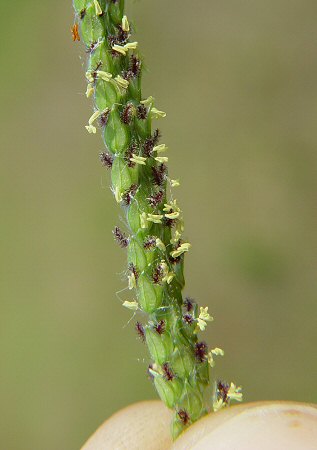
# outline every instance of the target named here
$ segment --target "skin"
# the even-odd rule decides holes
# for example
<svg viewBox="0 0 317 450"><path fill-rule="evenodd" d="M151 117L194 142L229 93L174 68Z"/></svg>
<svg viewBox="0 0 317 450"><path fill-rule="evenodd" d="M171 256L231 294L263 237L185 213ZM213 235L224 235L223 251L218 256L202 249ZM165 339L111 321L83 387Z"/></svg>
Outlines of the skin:
<svg viewBox="0 0 317 450"><path fill-rule="evenodd" d="M148 401L134 404L116 413L103 423L80 450L138 450L142 449L153 450L204 450L208 449L217 450L262 450L266 449L275 450L317 450L317 406L303 403L285 402L261 402L237 405L204 417L190 427L173 443L170 437L169 427L172 414L160 401Z"/></svg>

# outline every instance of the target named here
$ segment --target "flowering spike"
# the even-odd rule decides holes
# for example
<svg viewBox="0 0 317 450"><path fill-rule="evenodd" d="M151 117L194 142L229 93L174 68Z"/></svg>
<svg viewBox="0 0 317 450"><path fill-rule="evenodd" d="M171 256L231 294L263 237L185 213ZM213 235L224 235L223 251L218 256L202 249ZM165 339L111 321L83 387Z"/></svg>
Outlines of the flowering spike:
<svg viewBox="0 0 317 450"><path fill-rule="evenodd" d="M198 335L212 320L207 307L201 308L189 297L183 301L182 292L185 283L183 271L185 255L192 245L182 240L184 229L182 213L175 199L170 198L170 189L179 186L179 179L170 179L167 168L168 158L165 154L168 149L166 144L160 144L161 132L157 129L152 132L151 125L152 119L166 118L166 113L156 108L152 96L142 96L141 76L143 65L138 49L138 42L130 40L131 28L125 12L125 0L74 0L77 21L71 29L74 41L83 39L88 60L86 75L87 85L86 96L93 99L96 110L89 119L86 129L91 135L96 133L96 120L100 127L106 150L100 154L100 163L111 171L111 189L117 202L122 208L128 236L117 226L112 232L120 247L128 249L128 267L126 274L130 299L123 301L123 306L135 314L150 315L147 326L137 322L135 328L140 339L146 342L152 361L148 370L158 394L168 407L174 409L172 432L174 438L213 406L214 411L228 405L231 400L242 401L241 388L233 384L218 383L215 398L205 402L207 388L209 384L209 369L214 366L214 358L223 355L223 351L217 347L208 352L207 344L199 340Z"/></svg>

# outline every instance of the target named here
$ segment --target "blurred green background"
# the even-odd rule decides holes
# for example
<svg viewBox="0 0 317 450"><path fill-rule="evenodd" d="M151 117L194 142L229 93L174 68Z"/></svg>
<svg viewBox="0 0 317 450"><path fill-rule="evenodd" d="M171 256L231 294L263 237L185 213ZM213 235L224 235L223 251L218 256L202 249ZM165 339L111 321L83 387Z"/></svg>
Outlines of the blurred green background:
<svg viewBox="0 0 317 450"><path fill-rule="evenodd" d="M217 363L215 376L243 384L245 400L284 399L317 402L316 388L317 195L317 4L315 0L218 1L212 0L188 1L129 1L128 13L137 23L137 35L149 69L144 78L144 95L155 95L158 107L168 112L168 118L159 124L170 150L170 173L183 181L178 193L186 219L186 234L193 246L186 264L187 293L209 308L216 319L205 335L211 345L224 347L227 356ZM1 174L0 181L1 213L0 227L1 245L0 386L0 450L76 450L103 420L118 409L134 401L156 397L145 372L148 364L145 348L137 341L132 325L126 326L130 314L123 310L114 293L123 287L120 274L125 265L125 254L114 244L111 231L118 222L116 208L109 190L109 176L99 165L98 154L102 149L101 137L88 135L84 127L92 109L84 94L84 53L81 43L73 44L70 33L73 17L71 2L28 1L18 0L1 4Z"/></svg>

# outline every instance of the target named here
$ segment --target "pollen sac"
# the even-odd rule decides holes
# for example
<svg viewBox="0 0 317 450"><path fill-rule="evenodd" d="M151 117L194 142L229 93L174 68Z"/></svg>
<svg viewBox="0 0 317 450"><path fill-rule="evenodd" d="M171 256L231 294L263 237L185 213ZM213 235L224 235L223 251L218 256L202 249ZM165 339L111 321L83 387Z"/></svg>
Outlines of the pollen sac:
<svg viewBox="0 0 317 450"><path fill-rule="evenodd" d="M126 149L129 145L130 140L130 136L129 127L122 123L117 108L114 108L110 113L107 125L104 132L104 139L105 143L109 150L113 153L117 153L122 154ZM127 185L126 189L129 187Z"/></svg>
<svg viewBox="0 0 317 450"><path fill-rule="evenodd" d="M134 239L130 241L128 251L128 264L132 264L136 267L137 267L140 272L144 271L147 265L147 261L144 250L140 244L135 240Z"/></svg>
<svg viewBox="0 0 317 450"><path fill-rule="evenodd" d="M104 27L102 18L96 15L95 8L94 4L92 3L86 7L86 13L81 23L81 32L82 38L86 46L90 47L91 43L96 42L104 36Z"/></svg>
<svg viewBox="0 0 317 450"><path fill-rule="evenodd" d="M161 306L163 298L163 290L161 286L157 285L154 286L151 280L143 273L138 280L138 285L137 294L140 306L142 310L150 314L151 313Z"/></svg>

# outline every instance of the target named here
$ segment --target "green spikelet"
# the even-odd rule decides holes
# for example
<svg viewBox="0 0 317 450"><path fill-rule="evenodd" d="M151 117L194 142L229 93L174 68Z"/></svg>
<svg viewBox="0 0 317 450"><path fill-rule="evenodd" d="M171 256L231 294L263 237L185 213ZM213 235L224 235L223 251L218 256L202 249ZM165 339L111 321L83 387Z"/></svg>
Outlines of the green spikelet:
<svg viewBox="0 0 317 450"><path fill-rule="evenodd" d="M116 201L122 206L128 226L128 237L117 226L113 234L120 245L127 248L128 258L128 285L133 294L133 300L123 302L124 306L136 312L140 311L148 315L148 323L144 325L137 323L137 330L146 341L152 361L149 370L158 393L163 402L175 411L172 427L172 432L174 439L187 426L209 411L212 402L211 395L206 395L206 390L209 386L209 365L213 366L213 356L223 354L222 350L214 349L209 352L205 343L198 340L197 332L204 330L208 321L212 320L207 308L200 308L190 299L183 300L182 291L185 283L183 274L184 256L190 249L190 244L182 239L183 227L182 213L172 193L169 199L166 191L173 191L180 183L169 178L167 170L167 146L160 142L159 130L152 131L152 121L164 118L166 114L155 107L153 97L143 98L141 92L142 61L138 52L138 43L131 40L131 28L124 12L124 0L74 0L76 20L73 30L73 39L76 40L75 31L79 30L81 39L85 44L88 57L86 76L87 82L86 96L94 101L94 112L86 126L88 133L95 133L100 126L106 150L100 156L102 164L111 170L112 191ZM241 400L241 391L232 384L218 384L214 400L214 410L227 405L231 399Z"/></svg>

